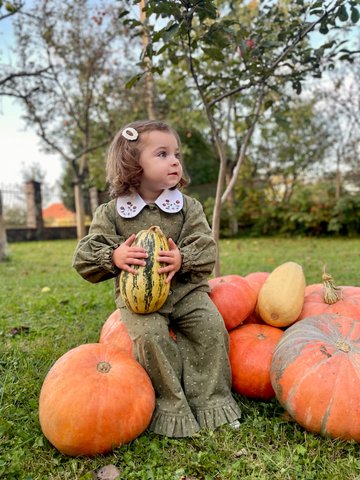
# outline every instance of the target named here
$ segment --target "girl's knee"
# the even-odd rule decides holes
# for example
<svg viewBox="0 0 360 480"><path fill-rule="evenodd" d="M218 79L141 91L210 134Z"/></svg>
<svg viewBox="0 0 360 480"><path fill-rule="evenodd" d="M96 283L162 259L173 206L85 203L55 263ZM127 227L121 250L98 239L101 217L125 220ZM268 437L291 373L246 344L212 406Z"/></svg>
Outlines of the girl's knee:
<svg viewBox="0 0 360 480"><path fill-rule="evenodd" d="M135 314L127 310L122 312L122 316L121 317L128 329L130 337L134 340L137 338L141 337L145 339L160 338L168 334L168 328L169 322L167 318L161 315L156 313L148 315L143 315Z"/></svg>

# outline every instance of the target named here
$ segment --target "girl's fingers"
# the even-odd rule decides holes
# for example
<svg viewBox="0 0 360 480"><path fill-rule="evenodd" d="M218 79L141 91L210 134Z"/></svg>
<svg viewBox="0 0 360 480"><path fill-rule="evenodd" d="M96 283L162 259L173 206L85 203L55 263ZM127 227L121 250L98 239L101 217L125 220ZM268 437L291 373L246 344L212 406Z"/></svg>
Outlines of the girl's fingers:
<svg viewBox="0 0 360 480"><path fill-rule="evenodd" d="M125 266L121 269L135 275L137 274L137 273L136 269L133 268L128 265L123 265Z"/></svg>
<svg viewBox="0 0 360 480"><path fill-rule="evenodd" d="M175 243L172 239L173 238L169 238L168 241L169 246L171 250L176 249L177 247Z"/></svg>
<svg viewBox="0 0 360 480"><path fill-rule="evenodd" d="M174 258L172 257L158 257L158 262L162 263L171 264L174 262Z"/></svg>
<svg viewBox="0 0 360 480"><path fill-rule="evenodd" d="M146 264L146 262L138 258L134 258L136 257L127 259L127 264L132 265L138 265L145 266Z"/></svg>
<svg viewBox="0 0 360 480"><path fill-rule="evenodd" d="M129 253L136 254L134 253L145 255L146 257L148 256L146 250L140 247L131 247L128 249Z"/></svg>
<svg viewBox="0 0 360 480"><path fill-rule="evenodd" d="M124 244L128 245L126 246L131 246L135 239L136 235L135 234L131 234L129 238L125 240Z"/></svg>
<svg viewBox="0 0 360 480"><path fill-rule="evenodd" d="M166 279L166 283L169 283L175 274L175 271L173 271L169 273Z"/></svg>
<svg viewBox="0 0 360 480"><path fill-rule="evenodd" d="M172 265L168 265L168 266L160 268L159 270L158 268L158 272L159 274L164 273L171 272L173 270L173 266Z"/></svg>

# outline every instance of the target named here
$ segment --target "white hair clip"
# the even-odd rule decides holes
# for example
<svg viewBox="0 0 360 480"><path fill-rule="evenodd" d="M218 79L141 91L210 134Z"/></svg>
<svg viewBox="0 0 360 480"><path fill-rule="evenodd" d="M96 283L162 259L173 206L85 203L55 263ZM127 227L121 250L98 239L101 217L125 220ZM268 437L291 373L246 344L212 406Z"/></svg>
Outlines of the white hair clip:
<svg viewBox="0 0 360 480"><path fill-rule="evenodd" d="M138 138L139 134L136 129L135 129L131 127L127 127L121 132L122 136L128 140L133 141L134 141Z"/></svg>

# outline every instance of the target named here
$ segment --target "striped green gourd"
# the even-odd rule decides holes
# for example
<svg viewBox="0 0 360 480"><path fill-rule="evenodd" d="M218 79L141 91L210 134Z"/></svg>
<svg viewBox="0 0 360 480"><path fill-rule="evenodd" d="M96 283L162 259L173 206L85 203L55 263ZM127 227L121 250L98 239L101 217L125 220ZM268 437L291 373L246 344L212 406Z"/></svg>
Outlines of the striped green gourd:
<svg viewBox="0 0 360 480"><path fill-rule="evenodd" d="M138 271L136 275L123 270L120 275L120 293L123 300L128 309L139 314L146 314L159 310L165 302L168 296L170 288L170 282L166 283L167 273L159 274L158 269L166 264L157 262L158 255L160 250L169 250L168 242L166 237L158 226L152 226L147 230L143 230L139 231L133 244L134 245L144 248L148 254L145 266L132 266Z"/></svg>

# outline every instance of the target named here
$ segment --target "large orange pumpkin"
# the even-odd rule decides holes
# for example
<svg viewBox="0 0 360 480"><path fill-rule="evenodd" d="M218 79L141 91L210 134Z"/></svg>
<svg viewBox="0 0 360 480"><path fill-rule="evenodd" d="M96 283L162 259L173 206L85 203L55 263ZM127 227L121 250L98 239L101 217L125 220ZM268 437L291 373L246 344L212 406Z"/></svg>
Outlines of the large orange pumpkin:
<svg viewBox="0 0 360 480"><path fill-rule="evenodd" d="M271 367L271 381L277 398L281 404L294 419L308 431L336 438L360 440L360 322L348 317L334 314L322 314L307 318L290 326L284 333L274 352Z"/></svg>
<svg viewBox="0 0 360 480"><path fill-rule="evenodd" d="M100 334L99 343L112 344L132 357L134 357L132 341L128 333L128 330L125 324L121 319L120 309L117 309L111 313L103 325L101 329Z"/></svg>
<svg viewBox="0 0 360 480"><path fill-rule="evenodd" d="M71 456L103 454L134 439L144 431L150 422L155 405L155 396L152 384L144 368L127 354L110 345L98 344L83 344L67 352L56 361L49 371L42 385L39 401L39 420L44 435L60 452Z"/></svg>
<svg viewBox="0 0 360 480"><path fill-rule="evenodd" d="M267 325L250 324L239 326L229 332L230 340L230 361L232 373L232 389L237 393L253 399L264 400L269 400L275 396L270 379L270 370L272 355L276 346L284 332L279 328Z"/></svg>
<svg viewBox="0 0 360 480"><path fill-rule="evenodd" d="M360 287L352 286L335 286L332 276L324 272L323 277L323 283L309 285L305 289L305 296L302 310L298 319L300 320L310 316L325 313L332 313L339 314L360 320Z"/></svg>
<svg viewBox="0 0 360 480"><path fill-rule="evenodd" d="M229 331L239 325L254 311L256 303L257 295L254 289L253 289L245 278L239 275L224 275L226 276L216 277L209 280L210 288L211 289L209 295L219 311L224 321L226 327Z"/></svg>

